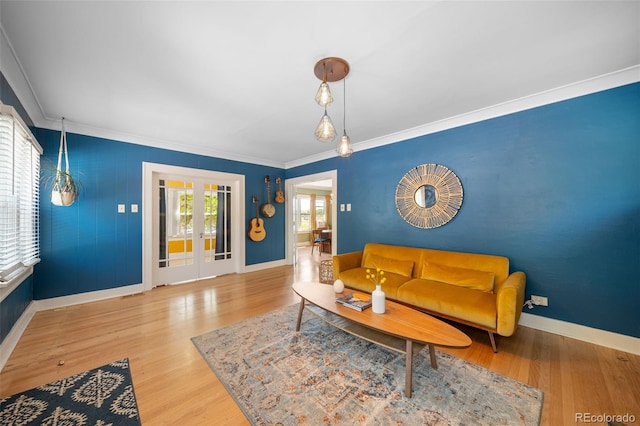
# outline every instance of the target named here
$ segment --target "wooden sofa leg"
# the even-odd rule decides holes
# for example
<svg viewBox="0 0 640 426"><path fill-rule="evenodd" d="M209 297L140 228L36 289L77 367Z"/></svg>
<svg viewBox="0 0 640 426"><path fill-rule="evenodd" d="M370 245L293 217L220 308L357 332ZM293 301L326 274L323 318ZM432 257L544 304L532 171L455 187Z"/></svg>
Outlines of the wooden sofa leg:
<svg viewBox="0 0 640 426"><path fill-rule="evenodd" d="M494 332L488 331L489 336L492 348L494 353L497 353L497 348L495 340L495 337L493 333Z"/></svg>

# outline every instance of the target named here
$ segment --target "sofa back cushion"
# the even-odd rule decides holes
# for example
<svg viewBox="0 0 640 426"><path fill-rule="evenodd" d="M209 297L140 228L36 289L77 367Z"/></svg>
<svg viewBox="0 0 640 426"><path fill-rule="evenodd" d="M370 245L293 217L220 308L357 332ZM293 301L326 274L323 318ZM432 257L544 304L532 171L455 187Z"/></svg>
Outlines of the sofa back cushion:
<svg viewBox="0 0 640 426"><path fill-rule="evenodd" d="M495 277L495 284L500 283L507 279L509 272L509 260L507 257L492 255L439 250L427 249L422 249L422 258L415 264L413 276L419 279L423 274L423 270L427 263L432 263L445 266L460 268L477 271L492 272Z"/></svg>
<svg viewBox="0 0 640 426"><path fill-rule="evenodd" d="M407 277L411 277L414 265L414 261L410 260L402 260L390 258L374 254L368 254L363 260L363 267L372 269L374 270L378 268L386 272L389 272L401 275Z"/></svg>
<svg viewBox="0 0 640 426"><path fill-rule="evenodd" d="M405 261L414 262L410 277L421 278L424 267L428 263L477 271L489 272L494 274L494 284L496 285L506 280L509 274L509 261L507 257L492 255L450 251L375 243L367 243L363 250L361 267L377 267L369 259L370 255L378 256L397 261ZM401 271L403 267L398 263L394 269Z"/></svg>
<svg viewBox="0 0 640 426"><path fill-rule="evenodd" d="M383 270L407 276L417 277L415 273L415 268L421 259L421 249L419 248L404 246L398 246L374 243L367 243L364 248L361 267L368 268L374 268L378 267ZM387 269L381 266L384 265Z"/></svg>
<svg viewBox="0 0 640 426"><path fill-rule="evenodd" d="M468 288L488 292L492 292L494 287L495 279L495 273L491 272L443 265L426 261L423 265L420 278Z"/></svg>

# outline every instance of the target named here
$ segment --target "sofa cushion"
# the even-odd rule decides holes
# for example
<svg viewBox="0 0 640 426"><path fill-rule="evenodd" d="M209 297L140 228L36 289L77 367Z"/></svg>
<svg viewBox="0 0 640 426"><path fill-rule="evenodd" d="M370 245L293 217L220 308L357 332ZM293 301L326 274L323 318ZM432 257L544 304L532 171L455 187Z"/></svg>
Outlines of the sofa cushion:
<svg viewBox="0 0 640 426"><path fill-rule="evenodd" d="M492 292L494 288L495 276L493 272L482 271L444 265L430 262L425 262L422 268L422 272L420 278L428 280L437 281L449 284L487 292Z"/></svg>
<svg viewBox="0 0 640 426"><path fill-rule="evenodd" d="M373 254L366 254L363 260L363 267L366 268L374 269L378 268L384 271L393 273L407 277L411 277L413 269L414 262L409 260L401 260L389 258Z"/></svg>
<svg viewBox="0 0 640 426"><path fill-rule="evenodd" d="M345 284L347 287L369 293L372 293L375 289L375 285L371 280L366 278L366 268L355 268L340 272L339 277ZM412 278L390 272L385 272L386 282L382 285L382 289L388 298L395 299L397 294L397 289Z"/></svg>
<svg viewBox="0 0 640 426"><path fill-rule="evenodd" d="M479 271L493 272L495 275L495 282L499 283L505 280L509 274L509 259L505 257L492 255L458 252L430 249L425 249L422 249L420 261L416 260L416 264L414 268L414 277L418 278L422 276L422 269L426 262L455 267Z"/></svg>
<svg viewBox="0 0 640 426"><path fill-rule="evenodd" d="M472 290L462 287L441 282L422 279L412 279L398 288L396 300L414 306L447 316L452 318L456 318L486 327L495 329L497 322L496 297L491 293Z"/></svg>

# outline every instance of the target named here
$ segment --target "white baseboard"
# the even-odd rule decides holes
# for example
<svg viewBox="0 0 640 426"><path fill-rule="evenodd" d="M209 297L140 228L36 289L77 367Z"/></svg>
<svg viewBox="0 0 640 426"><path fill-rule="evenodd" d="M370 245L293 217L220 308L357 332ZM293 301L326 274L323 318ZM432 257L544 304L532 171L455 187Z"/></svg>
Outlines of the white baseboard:
<svg viewBox="0 0 640 426"><path fill-rule="evenodd" d="M17 322L14 324L9 333L0 345L0 372L2 370L23 334L31 320L37 311L34 302L31 302L19 318Z"/></svg>
<svg viewBox="0 0 640 426"><path fill-rule="evenodd" d="M130 295L142 292L144 287L141 283L133 285L98 291L82 293L80 294L40 300L35 300L31 302L13 326L6 338L0 344L0 370L1 372L22 335L36 312L102 300Z"/></svg>
<svg viewBox="0 0 640 426"><path fill-rule="evenodd" d="M35 313L39 311L53 309L112 298L130 295L143 292L143 284L137 284L118 288L34 301L26 309L12 328L10 332L0 345L0 371L1 371ZM576 324L544 317L523 312L520 318L519 325L572 338L590 343L640 355L640 338L620 334ZM257 271L287 264L284 260L270 262L247 266L246 272Z"/></svg>
<svg viewBox="0 0 640 426"><path fill-rule="evenodd" d="M126 296L143 292L143 284L135 284L111 289L82 293L74 295L53 298L34 301L36 305L36 311L41 311L60 308L80 304L103 300L111 298Z"/></svg>
<svg viewBox="0 0 640 426"><path fill-rule="evenodd" d="M247 265L245 268L245 272L252 272L271 268L286 265L286 259L282 259L280 260L251 265Z"/></svg>
<svg viewBox="0 0 640 426"><path fill-rule="evenodd" d="M629 336L572 323L540 316L523 312L520 318L519 325L528 327L543 331L552 333L603 346L638 355L640 355L640 338Z"/></svg>

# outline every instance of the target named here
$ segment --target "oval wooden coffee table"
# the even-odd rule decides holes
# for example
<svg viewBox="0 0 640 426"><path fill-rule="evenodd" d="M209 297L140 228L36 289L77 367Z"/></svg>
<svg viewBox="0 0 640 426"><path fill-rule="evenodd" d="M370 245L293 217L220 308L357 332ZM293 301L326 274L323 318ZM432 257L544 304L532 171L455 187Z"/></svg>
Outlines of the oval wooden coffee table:
<svg viewBox="0 0 640 426"><path fill-rule="evenodd" d="M464 348L470 346L471 340L468 336L452 326L436 318L401 304L388 300L386 302L386 310L384 314L376 314L369 308L361 312L336 303L335 298L353 292L346 288L344 294L335 294L332 285L310 282L295 282L292 288L301 298L296 327L296 332L300 331L302 315L307 301L311 306L307 306L309 311L338 328L364 339L398 352L405 354L405 395L411 398L412 390L412 363L414 344L429 346L431 366L437 370L435 346L455 348ZM370 298L369 294L353 291L355 296Z"/></svg>

